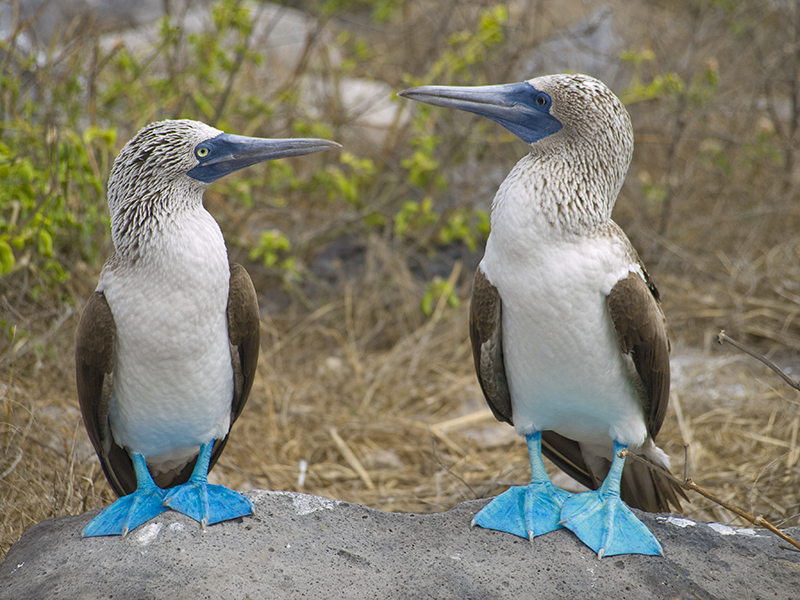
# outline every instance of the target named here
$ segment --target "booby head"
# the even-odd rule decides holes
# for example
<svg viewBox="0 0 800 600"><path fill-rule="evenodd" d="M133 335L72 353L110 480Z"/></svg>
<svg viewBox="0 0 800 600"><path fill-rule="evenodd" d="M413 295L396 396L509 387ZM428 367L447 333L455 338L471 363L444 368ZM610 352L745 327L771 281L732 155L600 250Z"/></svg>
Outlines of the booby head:
<svg viewBox="0 0 800 600"><path fill-rule="evenodd" d="M483 86L422 86L401 91L397 95L437 106L468 111L494 120L532 146L553 135L561 139L585 139L620 131L615 144L623 154L632 152L633 141L632 128L629 116L621 102L601 81L585 75L562 75L545 76L518 83Z"/></svg>
<svg viewBox="0 0 800 600"><path fill-rule="evenodd" d="M492 119L530 145L532 156L556 163L569 164L571 170L578 170L580 179L589 181L599 175L608 180L605 186L609 213L629 166L633 150L633 131L629 115L621 101L600 81L586 75L559 74L535 78L524 82L501 85L477 86L422 86L401 91L397 95L437 106L463 110Z"/></svg>
<svg viewBox="0 0 800 600"><path fill-rule="evenodd" d="M166 120L146 125L122 149L115 160L108 181L108 201L112 225L112 238L119 254L133 241L128 239L134 229L139 229L149 221L182 208L201 206L203 191L214 181L237 170L268 160L303 155L341 146L333 141L306 138L268 139L228 134L198 121L188 120Z"/></svg>

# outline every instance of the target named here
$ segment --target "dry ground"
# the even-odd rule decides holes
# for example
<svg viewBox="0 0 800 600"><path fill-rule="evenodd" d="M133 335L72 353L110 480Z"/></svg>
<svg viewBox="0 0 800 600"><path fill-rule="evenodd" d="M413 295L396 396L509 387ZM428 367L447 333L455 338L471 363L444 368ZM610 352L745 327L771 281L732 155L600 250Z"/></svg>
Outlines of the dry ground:
<svg viewBox="0 0 800 600"><path fill-rule="evenodd" d="M212 478L236 489L296 490L359 503L387 511L435 512L445 510L461 501L498 494L508 485L526 483L529 472L524 444L509 428L490 417L474 375L467 331L467 296L471 273L461 273L457 262L451 278L460 282L461 307L438 306L432 319L426 319L418 308L423 285L410 274L403 257L380 239L367 240L365 265L357 277L344 281L330 300L311 312L293 301L280 313L262 319L262 354L252 395ZM714 344L690 347L674 339L672 403L658 442L673 458L673 472L684 473L684 442L689 443L689 472L695 481L727 500L782 525L800 524L800 479L797 395L754 360ZM2 382L4 412L0 416L0 521L0 548L5 552L33 523L55 516L74 514L109 504L114 499L83 429L74 388L71 345L78 313L67 308L59 328L45 341L50 350L37 361L30 356L17 359ZM744 524L712 503L694 495L684 514L694 518ZM682 334L685 316L668 303L667 312ZM678 292L668 276L662 287L667 298ZM696 331L689 341L702 342Z"/></svg>

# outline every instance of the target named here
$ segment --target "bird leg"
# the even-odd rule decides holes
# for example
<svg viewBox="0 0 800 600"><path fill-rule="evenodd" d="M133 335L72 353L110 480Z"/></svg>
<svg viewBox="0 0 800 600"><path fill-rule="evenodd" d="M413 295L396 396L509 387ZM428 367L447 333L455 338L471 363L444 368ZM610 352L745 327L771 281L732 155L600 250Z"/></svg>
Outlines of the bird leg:
<svg viewBox="0 0 800 600"><path fill-rule="evenodd" d="M137 488L135 492L120 498L111 505L107 507L84 528L81 536L88 537L114 535L126 536L129 531L157 516L168 509L163 504L166 491L156 485L147 467L144 457L136 452L131 454L137 481Z"/></svg>
<svg viewBox="0 0 800 600"><path fill-rule="evenodd" d="M544 467L541 451L541 432L538 431L526 436L531 467L531 483L526 486L513 486L495 498L480 511L473 519L471 525L507 532L531 540L535 537L560 528L559 522L562 506L570 493L553 485Z"/></svg>
<svg viewBox="0 0 800 600"><path fill-rule="evenodd" d="M622 501L620 497L620 482L625 459L618 455L627 448L614 440L614 454L611 467L607 476L599 489L573 495L565 501L561 511L561 524L572 531L588 546L597 553L599 557L626 554L663 555L662 547L656 538Z"/></svg>
<svg viewBox="0 0 800 600"><path fill-rule="evenodd" d="M171 508L188 516L200 522L204 530L207 525L252 514L255 508L252 502L241 494L220 485L213 485L208 483L207 478L211 454L214 443L213 439L201 445L197 462L189 481L168 491L163 502L164 506Z"/></svg>

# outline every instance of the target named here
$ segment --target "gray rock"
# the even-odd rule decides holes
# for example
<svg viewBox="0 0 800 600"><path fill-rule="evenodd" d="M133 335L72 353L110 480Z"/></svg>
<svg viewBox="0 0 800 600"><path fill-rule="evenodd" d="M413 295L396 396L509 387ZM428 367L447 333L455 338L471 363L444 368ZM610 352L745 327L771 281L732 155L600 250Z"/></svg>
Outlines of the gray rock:
<svg viewBox="0 0 800 600"><path fill-rule="evenodd" d="M566 530L556 531L529 542L508 534L468 527L471 519L486 500L464 502L446 513L426 515L385 513L358 505L295 493L253 491L246 493L258 506L255 516L211 526L204 533L196 522L170 511L121 539L117 537L82 539L79 532L96 512L48 520L33 527L13 546L0 569L0 599L79 599L316 598L565 598L663 599L800 598L800 553L785 548L780 539L761 531L741 530L674 517L640 514L665 548L666 557L622 556L600 559ZM800 536L800 528L789 533Z"/></svg>
<svg viewBox="0 0 800 600"><path fill-rule="evenodd" d="M532 51L529 56L521 58L521 66L516 72L518 79L522 80L550 73L584 73L602 80L613 89L618 90L623 82L622 71L623 66L619 58L624 46L623 38L617 33L612 9L605 4L588 18L546 40Z"/></svg>
<svg viewBox="0 0 800 600"><path fill-rule="evenodd" d="M164 0L19 0L17 16L20 22L28 22L24 32L29 36L31 45L46 49L51 43L55 35L60 42L65 43L79 36L92 35L103 32L134 27L153 21L162 16L165 5ZM4 38L18 24L14 22L14 1L0 4L0 30ZM210 0L175 0L170 3L171 10L181 13L190 2L196 4Z"/></svg>

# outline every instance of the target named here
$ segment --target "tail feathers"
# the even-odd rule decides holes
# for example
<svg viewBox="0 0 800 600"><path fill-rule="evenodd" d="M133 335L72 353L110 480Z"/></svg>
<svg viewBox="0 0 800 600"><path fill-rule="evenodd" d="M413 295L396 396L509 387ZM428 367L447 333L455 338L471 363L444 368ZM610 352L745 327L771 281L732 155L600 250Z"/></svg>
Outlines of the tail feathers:
<svg viewBox="0 0 800 600"><path fill-rule="evenodd" d="M681 512L681 498L689 501L684 491L675 481L652 469L648 465L634 459L627 459L625 465L621 482L621 497L630 506L649 512ZM661 464L645 454L641 455L648 463L653 463L668 469L668 465Z"/></svg>
<svg viewBox="0 0 800 600"><path fill-rule="evenodd" d="M681 499L689 501L683 489L674 481L637 460L629 458L625 463L621 481L620 493L623 501L631 507L650 512L682 512ZM567 474L590 489L597 489L608 474L611 463L609 459L597 455L577 442L551 431L544 431L543 436L543 453ZM635 452L649 463L669 469L669 457L650 440Z"/></svg>

